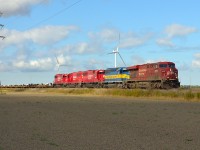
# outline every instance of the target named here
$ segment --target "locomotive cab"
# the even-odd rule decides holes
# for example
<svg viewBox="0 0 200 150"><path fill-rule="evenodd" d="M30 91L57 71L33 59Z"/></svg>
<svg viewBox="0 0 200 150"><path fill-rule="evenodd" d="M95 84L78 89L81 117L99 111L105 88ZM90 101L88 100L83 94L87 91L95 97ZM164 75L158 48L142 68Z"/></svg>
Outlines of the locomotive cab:
<svg viewBox="0 0 200 150"><path fill-rule="evenodd" d="M175 64L171 62L161 62L163 63L159 63L159 67L160 73L161 78L167 80L178 80L178 71L175 67Z"/></svg>
<svg viewBox="0 0 200 150"><path fill-rule="evenodd" d="M174 63L170 62L160 62L158 63L159 65L159 70L162 83L162 86L165 88L171 87L176 88L180 87L180 83L178 79L178 70L176 68Z"/></svg>
<svg viewBox="0 0 200 150"><path fill-rule="evenodd" d="M62 86L63 82L63 74L56 74L54 77L53 87L57 87Z"/></svg>

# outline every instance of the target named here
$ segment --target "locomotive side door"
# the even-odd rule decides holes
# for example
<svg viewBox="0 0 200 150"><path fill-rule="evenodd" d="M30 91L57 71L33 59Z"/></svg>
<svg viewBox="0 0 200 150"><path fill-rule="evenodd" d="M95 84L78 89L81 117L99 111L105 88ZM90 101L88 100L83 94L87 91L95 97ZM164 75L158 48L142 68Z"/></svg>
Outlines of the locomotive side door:
<svg viewBox="0 0 200 150"><path fill-rule="evenodd" d="M159 79L159 65L158 64L154 64L154 79L157 80Z"/></svg>
<svg viewBox="0 0 200 150"><path fill-rule="evenodd" d="M162 79L166 78L166 72L167 64L161 64L159 65L160 79Z"/></svg>

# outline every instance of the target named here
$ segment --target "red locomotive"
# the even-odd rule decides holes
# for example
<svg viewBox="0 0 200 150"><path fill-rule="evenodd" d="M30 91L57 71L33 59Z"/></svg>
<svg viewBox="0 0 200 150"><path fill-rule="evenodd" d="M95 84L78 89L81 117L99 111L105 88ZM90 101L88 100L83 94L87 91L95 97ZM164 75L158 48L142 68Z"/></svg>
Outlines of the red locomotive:
<svg viewBox="0 0 200 150"><path fill-rule="evenodd" d="M63 74L56 74L54 78L54 82L53 85L57 87L62 86L64 84L63 79Z"/></svg>
<svg viewBox="0 0 200 150"><path fill-rule="evenodd" d="M175 67L175 64L171 62L158 62L156 63L149 63L141 65L137 65L129 67L128 68L129 72L130 70L130 78L127 82L127 86L130 88L162 88L166 89L171 88L176 88L180 87L180 83L178 79L178 71Z"/></svg>
<svg viewBox="0 0 200 150"><path fill-rule="evenodd" d="M83 74L82 83L83 87L98 87L96 88L100 87L103 87L104 78L105 72L105 70L87 70L89 71L84 71Z"/></svg>
<svg viewBox="0 0 200 150"><path fill-rule="evenodd" d="M60 86L67 87L75 88L76 87L94 87L98 88L99 87L103 87L104 78L105 72L105 70L86 70L88 71L83 71L75 72L67 74L56 74L54 80L53 86L60 87Z"/></svg>
<svg viewBox="0 0 200 150"><path fill-rule="evenodd" d="M180 83L178 79L178 71L175 67L175 64L172 62L159 62L155 63L149 63L141 65L138 65L127 67L110 68L105 70L91 70L75 72L67 74L56 74L54 80L53 86L74 87L72 88L79 87L84 87L89 88L87 87L100 88L111 87L134 88L156 88L161 89L178 88L180 87Z"/></svg>

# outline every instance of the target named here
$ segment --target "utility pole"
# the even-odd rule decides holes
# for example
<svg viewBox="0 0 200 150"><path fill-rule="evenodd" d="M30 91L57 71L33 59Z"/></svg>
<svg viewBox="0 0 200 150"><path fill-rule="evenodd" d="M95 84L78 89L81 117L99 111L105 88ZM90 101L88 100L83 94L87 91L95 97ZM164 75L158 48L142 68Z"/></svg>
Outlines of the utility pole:
<svg viewBox="0 0 200 150"><path fill-rule="evenodd" d="M3 41L5 38L5 36L0 35L0 37ZM0 29L1 29L5 26L3 24L0 24ZM1 17L3 13L1 11L0 13L0 17Z"/></svg>
<svg viewBox="0 0 200 150"><path fill-rule="evenodd" d="M0 80L0 94L3 94L1 82ZM5 26L3 24L0 24L0 29L1 29ZM2 38L2 40L5 39L5 36L1 36L0 34L0 38ZM0 13L0 17L1 17L3 13L1 11Z"/></svg>

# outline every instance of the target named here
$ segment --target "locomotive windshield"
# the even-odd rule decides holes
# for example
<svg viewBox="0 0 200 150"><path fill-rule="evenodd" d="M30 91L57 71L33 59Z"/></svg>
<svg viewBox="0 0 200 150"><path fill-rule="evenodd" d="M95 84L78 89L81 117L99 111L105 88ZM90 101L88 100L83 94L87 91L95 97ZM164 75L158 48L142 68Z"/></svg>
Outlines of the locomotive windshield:
<svg viewBox="0 0 200 150"><path fill-rule="evenodd" d="M169 64L169 68L175 68L175 64Z"/></svg>
<svg viewBox="0 0 200 150"><path fill-rule="evenodd" d="M159 67L162 68L175 68L175 64L160 64Z"/></svg>
<svg viewBox="0 0 200 150"><path fill-rule="evenodd" d="M167 68L167 64L160 64L159 67L162 68Z"/></svg>

